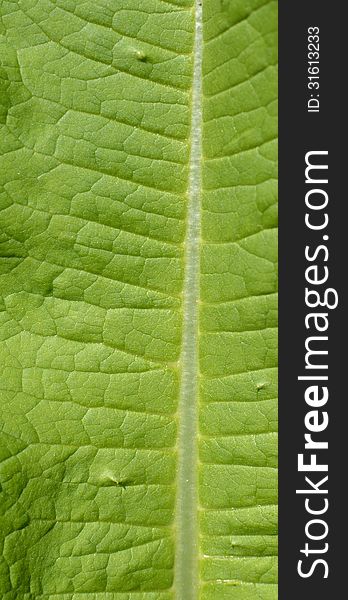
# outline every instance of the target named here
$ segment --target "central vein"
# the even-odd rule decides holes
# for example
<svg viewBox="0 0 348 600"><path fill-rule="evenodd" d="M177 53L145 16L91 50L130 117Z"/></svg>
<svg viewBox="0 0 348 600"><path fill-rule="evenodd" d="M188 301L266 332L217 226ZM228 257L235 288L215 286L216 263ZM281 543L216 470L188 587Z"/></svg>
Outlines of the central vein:
<svg viewBox="0 0 348 600"><path fill-rule="evenodd" d="M200 256L201 171L202 139L202 50L203 46L202 33L202 0L196 0L195 9L195 32L191 119L191 143L188 218L186 240L184 293L184 319L181 364L182 373L179 412L179 438L178 442L179 454L178 486L176 511L177 545L175 568L175 588L176 600L197 600L198 594L198 431L198 315Z"/></svg>

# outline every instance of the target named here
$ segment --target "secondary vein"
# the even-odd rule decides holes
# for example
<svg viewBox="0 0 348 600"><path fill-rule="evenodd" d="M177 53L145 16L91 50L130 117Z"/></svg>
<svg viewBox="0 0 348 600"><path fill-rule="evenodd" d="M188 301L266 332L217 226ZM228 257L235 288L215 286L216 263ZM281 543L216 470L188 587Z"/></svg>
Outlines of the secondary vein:
<svg viewBox="0 0 348 600"><path fill-rule="evenodd" d="M175 568L175 588L176 600L198 600L198 557L199 553L198 530L198 379L199 370L198 357L199 309L198 305L199 297L200 250L201 176L202 136L202 52L203 48L202 29L202 0L195 0L195 32L193 78L191 113L191 143L188 212L186 240L184 292L184 313L183 336L181 358L182 378L179 405L178 464L178 485L176 515L177 545Z"/></svg>

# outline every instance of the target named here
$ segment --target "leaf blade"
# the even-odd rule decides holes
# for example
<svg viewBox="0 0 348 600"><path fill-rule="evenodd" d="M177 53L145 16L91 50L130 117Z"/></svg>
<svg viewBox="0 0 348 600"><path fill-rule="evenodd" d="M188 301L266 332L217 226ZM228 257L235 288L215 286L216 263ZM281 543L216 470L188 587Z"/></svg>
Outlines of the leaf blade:
<svg viewBox="0 0 348 600"><path fill-rule="evenodd" d="M2 489L6 511L2 521L4 556L1 565L0 588L4 600L37 598L149 600L235 598L275 598L275 450L276 406L274 398L276 341L275 268L275 58L275 2L204 0L203 91L192 105L191 92L195 86L193 42L196 17L192 0L149 0L144 7L136 0L90 2L25 0L1 8L5 29L1 38L4 88L1 117L1 200L3 209L1 358L5 367L2 387L3 437ZM195 423L181 445L182 465L191 462L190 483L193 487L184 519L178 518L178 501L184 490L185 469L177 486L177 441L192 417L190 409L177 413L184 373L194 386L181 397L186 407L195 395ZM195 233L191 264L198 283L199 227L202 235L200 285L184 307L191 288L187 251L190 234L189 204L194 196L201 223ZM187 369L183 340L198 337L198 305L200 365L191 357L192 369ZM200 549L205 555L198 565L197 525L185 531L185 523L196 520L198 486L200 495ZM192 186L192 162L200 158L199 121L203 101L203 154ZM180 537L184 542L181 563L174 559ZM174 575L175 561L184 583L180 590ZM199 439L200 464L194 450ZM200 381L199 397L194 385Z"/></svg>

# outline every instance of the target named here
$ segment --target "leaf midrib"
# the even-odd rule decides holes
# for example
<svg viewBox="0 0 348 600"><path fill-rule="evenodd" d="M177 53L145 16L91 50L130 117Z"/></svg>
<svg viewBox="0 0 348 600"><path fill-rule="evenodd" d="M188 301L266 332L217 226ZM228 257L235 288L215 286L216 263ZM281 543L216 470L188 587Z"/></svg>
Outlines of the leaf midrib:
<svg viewBox="0 0 348 600"><path fill-rule="evenodd" d="M184 314L181 359L181 379L179 407L178 456L177 501L176 506L176 525L177 541L175 563L174 587L176 600L196 600L198 595L198 556L199 552L198 541L199 536L198 527L198 379L199 369L198 358L200 245L201 221L201 187L202 127L202 57L203 49L202 16L202 0L195 0L195 33L193 75L191 109L191 143L187 222L185 245L185 271L183 295L183 306Z"/></svg>

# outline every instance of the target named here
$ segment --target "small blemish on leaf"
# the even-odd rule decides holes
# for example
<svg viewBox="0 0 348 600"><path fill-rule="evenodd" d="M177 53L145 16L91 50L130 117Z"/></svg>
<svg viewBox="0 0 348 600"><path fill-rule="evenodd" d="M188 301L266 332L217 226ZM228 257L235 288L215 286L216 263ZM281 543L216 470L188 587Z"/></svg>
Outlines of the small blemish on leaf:
<svg viewBox="0 0 348 600"><path fill-rule="evenodd" d="M121 480L114 483L118 486L116 487L120 487L125 490L127 486L128 486L130 482L126 480Z"/></svg>
<svg viewBox="0 0 348 600"><path fill-rule="evenodd" d="M267 382L261 382L256 385L257 392L258 391L265 388L268 384Z"/></svg>
<svg viewBox="0 0 348 600"><path fill-rule="evenodd" d="M128 480L120 480L115 477L112 473L103 473L100 478L100 481L101 485L106 486L112 486L119 487L123 489L127 489L126 488L131 482Z"/></svg>
<svg viewBox="0 0 348 600"><path fill-rule="evenodd" d="M136 54L136 59L139 61L143 62L147 62L148 58L147 54L145 52L141 51L137 51Z"/></svg>

